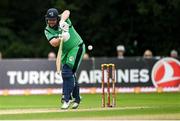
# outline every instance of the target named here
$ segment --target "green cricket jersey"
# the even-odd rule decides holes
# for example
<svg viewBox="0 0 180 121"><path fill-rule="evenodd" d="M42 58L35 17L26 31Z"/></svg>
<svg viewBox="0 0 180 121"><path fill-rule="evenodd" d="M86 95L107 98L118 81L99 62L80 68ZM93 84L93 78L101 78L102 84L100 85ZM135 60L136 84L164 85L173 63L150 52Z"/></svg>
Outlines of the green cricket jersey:
<svg viewBox="0 0 180 121"><path fill-rule="evenodd" d="M67 19L66 22L70 25L69 29L70 39L68 41L64 42L63 43L63 53L65 53L72 49L73 47L77 46L81 43L83 43L83 41L72 25L71 21L69 20L71 19ZM57 38L59 34L63 33L62 32L62 31L59 27L58 30L53 29L48 26L47 25L44 31L45 35L48 40L49 41L54 38Z"/></svg>
<svg viewBox="0 0 180 121"><path fill-rule="evenodd" d="M70 67L72 68L73 72L75 72L78 68L82 60L83 56L85 52L85 44L84 46L83 41L72 25L71 21L68 18L66 22L70 25L69 29L70 39L65 42L63 42L62 53L61 58L62 64L66 64ZM57 38L59 34L63 33L62 32L62 31L59 27L58 30L53 29L48 26L46 26L45 31L44 29L45 35L49 41L54 38Z"/></svg>

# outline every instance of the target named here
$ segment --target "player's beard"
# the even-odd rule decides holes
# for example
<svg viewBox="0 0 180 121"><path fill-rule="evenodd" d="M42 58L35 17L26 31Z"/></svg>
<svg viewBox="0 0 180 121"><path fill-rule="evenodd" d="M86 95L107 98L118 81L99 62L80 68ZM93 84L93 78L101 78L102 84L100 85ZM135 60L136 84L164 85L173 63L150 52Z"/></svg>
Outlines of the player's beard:
<svg viewBox="0 0 180 121"><path fill-rule="evenodd" d="M58 30L58 24L53 25L55 26L50 26L49 24L49 27L55 30Z"/></svg>
<svg viewBox="0 0 180 121"><path fill-rule="evenodd" d="M54 23L48 23L48 26L53 29L58 30L58 28L59 24L58 26L59 21L55 21L57 22L53 24Z"/></svg>

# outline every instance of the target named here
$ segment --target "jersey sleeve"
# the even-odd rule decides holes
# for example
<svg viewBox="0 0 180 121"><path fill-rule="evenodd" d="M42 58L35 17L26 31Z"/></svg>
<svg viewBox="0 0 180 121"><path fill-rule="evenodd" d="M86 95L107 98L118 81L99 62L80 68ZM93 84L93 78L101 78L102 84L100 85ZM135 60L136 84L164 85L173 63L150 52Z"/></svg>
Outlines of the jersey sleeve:
<svg viewBox="0 0 180 121"><path fill-rule="evenodd" d="M53 34L47 29L45 29L44 32L46 37L48 41L52 40L53 38L57 38L57 36Z"/></svg>
<svg viewBox="0 0 180 121"><path fill-rule="evenodd" d="M69 24L70 28L72 25L72 24L69 18L65 21Z"/></svg>

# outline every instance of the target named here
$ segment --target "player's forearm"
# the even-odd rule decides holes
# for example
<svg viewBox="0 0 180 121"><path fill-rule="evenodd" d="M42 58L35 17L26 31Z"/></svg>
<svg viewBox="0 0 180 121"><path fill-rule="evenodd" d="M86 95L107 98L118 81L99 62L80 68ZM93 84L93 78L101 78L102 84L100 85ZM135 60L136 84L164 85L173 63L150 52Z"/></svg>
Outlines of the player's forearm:
<svg viewBox="0 0 180 121"><path fill-rule="evenodd" d="M69 10L65 10L62 14L61 16L61 20L65 21L69 18L70 14L70 11Z"/></svg>
<svg viewBox="0 0 180 121"><path fill-rule="evenodd" d="M49 43L54 47L55 47L59 46L60 42L60 39L58 38L53 38Z"/></svg>

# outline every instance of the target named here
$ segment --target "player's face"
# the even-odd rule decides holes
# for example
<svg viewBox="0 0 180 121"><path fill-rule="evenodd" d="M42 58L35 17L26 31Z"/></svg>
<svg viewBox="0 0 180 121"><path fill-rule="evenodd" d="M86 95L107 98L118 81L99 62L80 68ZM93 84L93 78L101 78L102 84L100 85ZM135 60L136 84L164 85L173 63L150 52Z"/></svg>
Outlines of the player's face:
<svg viewBox="0 0 180 121"><path fill-rule="evenodd" d="M50 27L54 27L57 23L57 19L50 19L48 20L48 24Z"/></svg>

